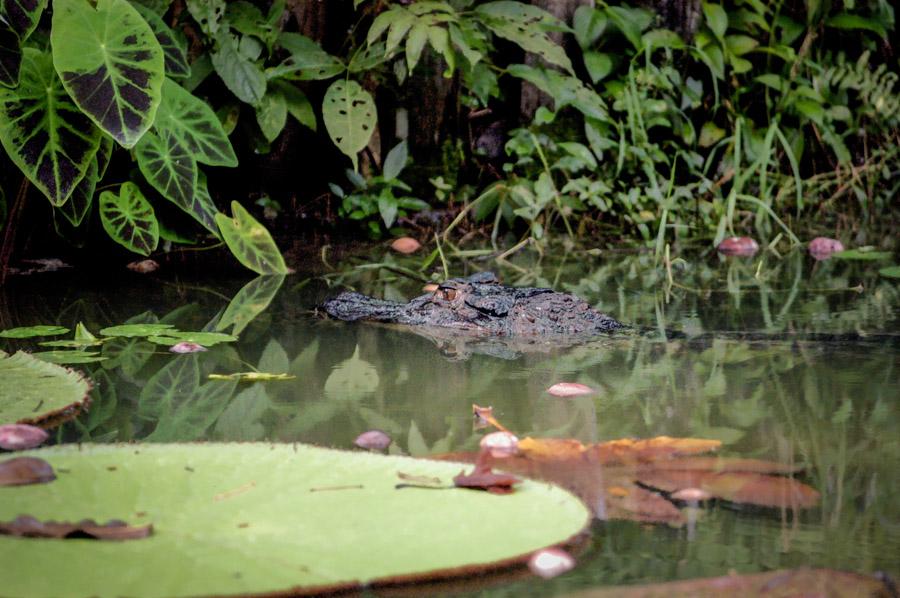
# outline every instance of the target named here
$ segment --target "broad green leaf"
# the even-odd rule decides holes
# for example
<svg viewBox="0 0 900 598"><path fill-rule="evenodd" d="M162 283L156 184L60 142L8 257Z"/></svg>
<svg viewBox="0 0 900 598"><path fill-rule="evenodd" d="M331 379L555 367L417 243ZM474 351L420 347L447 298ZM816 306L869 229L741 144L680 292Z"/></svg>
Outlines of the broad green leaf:
<svg viewBox="0 0 900 598"><path fill-rule="evenodd" d="M429 28L425 22L417 22L411 29L407 38L405 46L405 55L408 71L411 73L420 59L426 43L428 39L428 34Z"/></svg>
<svg viewBox="0 0 900 598"><path fill-rule="evenodd" d="M707 24L714 34L718 39L724 41L724 36L728 26L728 16L724 8L719 4L715 4L707 2L702 2L702 8Z"/></svg>
<svg viewBox="0 0 900 598"><path fill-rule="evenodd" d="M191 214L210 232L218 238L220 238L219 228L215 220L215 215L219 212L209 194L207 183L207 178L204 172L200 171L198 175L197 191L194 197L194 201L191 208Z"/></svg>
<svg viewBox="0 0 900 598"><path fill-rule="evenodd" d="M0 350L0 378L3 382L0 386L0 424L15 423L48 423L62 416L66 410L77 411L86 399L90 388L88 381L81 375L73 371L40 360L30 354L20 351L10 356Z"/></svg>
<svg viewBox="0 0 900 598"><path fill-rule="evenodd" d="M377 123L377 114L372 96L353 80L338 80L331 84L325 93L322 111L326 129L337 147L352 160L354 171L358 170L357 153L366 147Z"/></svg>
<svg viewBox="0 0 900 598"><path fill-rule="evenodd" d="M220 319L216 325L216 331L223 331L233 326L231 333L236 336L244 330L246 326L267 308L284 282L284 275L262 275L254 279L241 288L229 303Z"/></svg>
<svg viewBox="0 0 900 598"><path fill-rule="evenodd" d="M149 336L147 341L162 345L173 345L182 342L187 342L199 344L207 347L226 342L233 342L237 341L237 337L231 335L218 332L185 332L174 330L167 330L158 336Z"/></svg>
<svg viewBox="0 0 900 598"><path fill-rule="evenodd" d="M702 147L710 147L722 139L725 135L726 131L711 121L708 121L702 125L700 136L698 143Z"/></svg>
<svg viewBox="0 0 900 598"><path fill-rule="evenodd" d="M561 67L570 73L574 73L571 63L563 48L554 42L545 32L550 27L560 30L566 28L555 17L538 7L506 0L500 0L479 5L475 10L486 26L496 35L514 42L525 50L538 55L546 61Z"/></svg>
<svg viewBox="0 0 900 598"><path fill-rule="evenodd" d="M54 69L51 56L27 47L23 54L18 88L11 90L0 87L0 140L8 156L33 184L56 206L64 204L90 167L98 148L102 134L70 99Z"/></svg>
<svg viewBox="0 0 900 598"><path fill-rule="evenodd" d="M106 370L118 369L128 378L134 378L143 367L158 350L156 345L137 338L118 337L105 342L102 347L102 355L105 359L101 366Z"/></svg>
<svg viewBox="0 0 900 598"><path fill-rule="evenodd" d="M273 338L266 345L261 355L256 369L261 372L287 372L290 367L290 360L285 350L279 342Z"/></svg>
<svg viewBox="0 0 900 598"><path fill-rule="evenodd" d="M198 178L198 167L193 155L177 138L173 132L165 130L158 134L153 131L147 133L135 149L135 157L141 172L147 180L162 196L175 204L202 223L208 220L208 215L197 200Z"/></svg>
<svg viewBox="0 0 900 598"><path fill-rule="evenodd" d="M641 50L643 43L641 37L641 33L652 23L655 16L654 13L642 8L631 8L624 6L607 6L606 13L609 19L629 41L636 50Z"/></svg>
<svg viewBox="0 0 900 598"><path fill-rule="evenodd" d="M150 26L126 0L98 0L96 8L83 0L54 0L51 39L53 62L65 88L78 106L102 129L124 147L132 148L152 125L160 100L164 74L164 54Z"/></svg>
<svg viewBox="0 0 900 598"><path fill-rule="evenodd" d="M175 327L171 324L149 323L132 323L107 327L100 330L100 335L111 337L146 337L169 333L168 332Z"/></svg>
<svg viewBox="0 0 900 598"><path fill-rule="evenodd" d="M301 124L313 130L317 130L317 125L316 116L312 106L305 94L299 89L289 82L277 80L270 82L270 87L277 90L281 94L284 99L288 113L293 117Z"/></svg>
<svg viewBox="0 0 900 598"><path fill-rule="evenodd" d="M850 260L874 261L879 260L888 259L892 256L891 252L861 249L851 249L831 254L831 258Z"/></svg>
<svg viewBox="0 0 900 598"><path fill-rule="evenodd" d="M760 43L755 39L746 35L728 35L725 39L726 46L731 54L738 56L741 56L754 50Z"/></svg>
<svg viewBox="0 0 900 598"><path fill-rule="evenodd" d="M516 64L508 66L508 72L512 75L528 81L552 97L557 111L570 104L588 117L603 121L608 119L606 108L601 97L591 89L586 86L578 79L553 70L532 67L522 64Z"/></svg>
<svg viewBox="0 0 900 598"><path fill-rule="evenodd" d="M841 29L857 30L859 29L872 31L887 40L888 35L885 26L879 21L854 14L848 13L840 13L829 18L826 22L826 26Z"/></svg>
<svg viewBox="0 0 900 598"><path fill-rule="evenodd" d="M442 75L446 78L451 77L455 67L455 54L450 45L449 32L442 27L434 26L428 28L428 39L431 46L437 53L443 57L448 67Z"/></svg>
<svg viewBox="0 0 900 598"><path fill-rule="evenodd" d="M324 394L327 400L354 401L372 394L378 389L380 379L375 366L360 357L360 352L358 344L352 356L334 367L327 379L324 386Z"/></svg>
<svg viewBox="0 0 900 598"><path fill-rule="evenodd" d="M78 341L84 344L94 344L98 340L96 336L92 334L86 326L80 321L76 326L74 337L75 341Z"/></svg>
<svg viewBox="0 0 900 598"><path fill-rule="evenodd" d="M0 0L0 86L15 87L18 81L22 54L21 44L27 39L36 26L47 4L47 0Z"/></svg>
<svg viewBox="0 0 900 598"><path fill-rule="evenodd" d="M170 442L178 440L194 440L206 437L208 428L213 424L227 407L238 384L237 380L215 380L200 386L189 395L183 395L157 418L157 424L152 433L145 439L149 442Z"/></svg>
<svg viewBox="0 0 900 598"><path fill-rule="evenodd" d="M642 44L644 48L651 50L659 48L682 49L686 46L683 40L676 32L666 29L653 29L641 35Z"/></svg>
<svg viewBox="0 0 900 598"><path fill-rule="evenodd" d="M582 50L587 50L596 42L603 33L606 27L607 21L607 17L602 11L586 5L581 5L576 10L573 16L572 23L575 37Z"/></svg>
<svg viewBox="0 0 900 598"><path fill-rule="evenodd" d="M896 265L883 268L879 269L879 275L888 278L900 279L900 266Z"/></svg>
<svg viewBox="0 0 900 598"><path fill-rule="evenodd" d="M286 76L293 79L302 80L314 80L329 79L345 71L347 66L339 59L326 52L314 41L298 33L288 32L280 35L278 39L279 45L289 52L290 56L278 66L267 69L266 73L269 79Z"/></svg>
<svg viewBox="0 0 900 598"><path fill-rule="evenodd" d="M68 471L52 483L18 487L5 493L0 506L0 520L10 520L25 512L41 520L122 519L131 524L153 523L154 531L149 538L126 542L32 540L0 536L0 561L16 575L5 577L4 593L13 596L172 596L316 593L317 587L359 589L382 579L432 579L463 571L468 575L525 560L536 550L569 541L589 526L591 515L582 502L558 486L524 480L511 495L501 495L456 488L437 490L396 489L397 473L438 478L448 487L463 467L470 472L471 465L334 450L299 444L243 443L196 444L67 445L20 453L44 459L57 471ZM97 575L111 568L129 575Z"/></svg>
<svg viewBox="0 0 900 598"><path fill-rule="evenodd" d="M238 161L228 137L215 113L206 102L198 98L170 79L166 79L163 88L163 99L159 108L154 128L158 135L164 131L171 132L196 161L204 164L233 167L238 165Z"/></svg>
<svg viewBox="0 0 900 598"><path fill-rule="evenodd" d="M187 43L182 33L171 29L157 13L139 3L131 4L141 15L150 26L164 53L164 64L165 72L168 77L186 77L190 75L191 68L187 58Z"/></svg>
<svg viewBox="0 0 900 598"><path fill-rule="evenodd" d="M266 76L256 63L248 59L238 51L238 42L236 38L224 29L217 35L218 49L212 53L212 63L217 73L229 90L241 101L255 106L264 97L266 90Z"/></svg>
<svg viewBox="0 0 900 598"><path fill-rule="evenodd" d="M36 326L20 327L0 331L0 338L20 339L47 336L56 336L68 333L69 329L61 326L49 325L34 325Z"/></svg>
<svg viewBox="0 0 900 598"><path fill-rule="evenodd" d="M30 354L34 357L50 364L81 364L98 362L106 359L97 352L92 352L77 350L51 350L49 351L40 351Z"/></svg>
<svg viewBox="0 0 900 598"><path fill-rule="evenodd" d="M406 141L404 140L399 143L389 151L384 161L383 168L383 177L387 180L393 180L397 178L405 166L408 159L408 153Z"/></svg>
<svg viewBox="0 0 900 598"><path fill-rule="evenodd" d="M198 391L200 380L200 373L196 354L174 356L170 361L156 372L142 387L138 404L138 414L144 418L156 420L171 412L180 398L186 399Z"/></svg>
<svg viewBox="0 0 900 598"><path fill-rule="evenodd" d="M268 231L241 206L237 201L233 201L231 205L233 214L231 218L221 213L216 214L215 220L219 227L224 241L238 261L248 268L260 274L284 274L288 272L282 256Z"/></svg>
<svg viewBox="0 0 900 598"><path fill-rule="evenodd" d="M113 240L135 253L147 256L156 249L159 239L158 223L153 208L134 183L126 182L120 186L118 195L109 190L100 193L99 206L101 219L104 229Z"/></svg>
<svg viewBox="0 0 900 598"><path fill-rule="evenodd" d="M378 196L377 202L379 213L386 228L390 228L395 222L398 210L398 201L389 190L386 190Z"/></svg>
<svg viewBox="0 0 900 598"><path fill-rule="evenodd" d="M260 101L256 107L256 116L257 122L266 140L270 142L274 141L280 134L287 122L287 105L284 97L278 90L270 90Z"/></svg>
<svg viewBox="0 0 900 598"><path fill-rule="evenodd" d="M217 420L214 432L217 437L233 441L248 442L265 438L266 430L260 420L271 405L264 384L255 384L237 394Z"/></svg>
<svg viewBox="0 0 900 598"><path fill-rule="evenodd" d="M186 4L189 11L194 20L200 25L204 33L211 36L216 34L220 28L220 22L226 10L226 0L187 0Z"/></svg>

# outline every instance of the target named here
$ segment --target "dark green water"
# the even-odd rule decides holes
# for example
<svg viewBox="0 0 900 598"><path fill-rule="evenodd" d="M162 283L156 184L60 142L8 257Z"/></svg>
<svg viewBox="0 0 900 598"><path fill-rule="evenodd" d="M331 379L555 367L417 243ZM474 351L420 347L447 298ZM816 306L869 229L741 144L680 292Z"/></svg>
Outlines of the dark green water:
<svg viewBox="0 0 900 598"><path fill-rule="evenodd" d="M471 346L449 339L435 340L388 326L342 324L317 318L312 310L325 296L347 287L391 299L419 295L421 283L399 273L418 264L376 251L365 259L384 260L380 268L350 259L333 271L316 264L283 280L182 281L163 270L151 277L131 276L115 285L65 272L14 279L2 293L0 328L45 323L84 324L93 331L129 320L171 322L183 330L213 329L222 318L238 317L240 341L197 355L175 357L141 341L103 346L107 361L84 367L98 383L91 413L61 430L62 440L110 441L249 440L301 441L348 449L358 432L380 427L395 439L394 451L418 455L476 448L482 433L472 430L471 404L492 405L498 418L521 435L573 437L585 442L663 435L722 439L722 454L807 464L804 481L822 493L819 507L795 514L719 503L705 510L693 531L617 520L596 523L593 545L573 572L546 583L532 579L484 590L492 595L556 595L587 587L810 566L899 575L900 546L900 284L878 275L879 262L815 262L799 251L779 259L725 260L711 254L674 268L671 282L650 256L561 251L554 255L521 254L502 269L491 263L461 265L452 275L494 268L507 284L552 287L578 294L602 310L644 329L642 334L602 339L575 347ZM295 380L235 385L225 398L207 399L187 387L175 399L148 393L153 381L176 375L176 364L196 360L201 373L258 370L295 374ZM566 399L551 398L544 390L557 381L581 382L600 390L595 396ZM663 329L685 332L680 340L661 341ZM23 342L3 341L0 349L28 348Z"/></svg>

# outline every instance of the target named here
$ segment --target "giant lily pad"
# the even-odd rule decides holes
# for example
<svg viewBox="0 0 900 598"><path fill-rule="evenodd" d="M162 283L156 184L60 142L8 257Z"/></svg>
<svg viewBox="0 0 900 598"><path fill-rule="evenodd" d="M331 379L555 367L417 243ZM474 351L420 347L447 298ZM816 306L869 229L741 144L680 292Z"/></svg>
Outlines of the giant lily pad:
<svg viewBox="0 0 900 598"><path fill-rule="evenodd" d="M304 593L346 587L466 574L514 563L539 548L568 541L585 529L590 514L576 498L554 486L524 480L512 495L499 495L463 489L396 488L399 473L440 478L447 483L462 469L459 464L331 450L302 445L241 444L60 446L20 454L44 458L60 475L52 484L4 489L0 503L0 521L8 521L24 513L42 520L121 519L131 525L153 524L152 537L121 543L46 540L0 537L0 562L13 574L4 576L3 593L23 597L108 595L147 596L240 595L277 592ZM97 575L97 571L119 571L117 575Z"/></svg>
<svg viewBox="0 0 900 598"><path fill-rule="evenodd" d="M0 423L23 423L48 427L60 421L73 417L86 405L91 384L77 372L40 360L25 352L17 352L13 356L0 351L0 417Z"/></svg>

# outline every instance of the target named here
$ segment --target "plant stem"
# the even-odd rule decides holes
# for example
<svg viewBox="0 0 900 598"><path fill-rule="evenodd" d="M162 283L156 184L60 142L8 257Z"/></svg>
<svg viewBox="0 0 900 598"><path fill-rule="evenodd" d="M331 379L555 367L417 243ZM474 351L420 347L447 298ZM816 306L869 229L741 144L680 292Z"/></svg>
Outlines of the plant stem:
<svg viewBox="0 0 900 598"><path fill-rule="evenodd" d="M9 265L15 243L15 234L29 186L29 180L24 176L11 209L8 216L6 226L4 232L2 244L0 244L0 287L4 284L8 273Z"/></svg>

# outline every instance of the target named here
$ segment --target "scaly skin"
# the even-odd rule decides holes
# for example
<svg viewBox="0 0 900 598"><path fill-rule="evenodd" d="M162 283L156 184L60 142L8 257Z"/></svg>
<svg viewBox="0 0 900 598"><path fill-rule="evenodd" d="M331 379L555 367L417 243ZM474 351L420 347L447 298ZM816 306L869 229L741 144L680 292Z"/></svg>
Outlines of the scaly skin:
<svg viewBox="0 0 900 598"><path fill-rule="evenodd" d="M518 288L501 285L492 273L480 273L464 279L452 279L442 283L436 291L418 297L405 304L375 299L355 292L345 292L323 303L324 311L333 318L348 321L366 320L415 326L447 328L499 336L540 336L549 335L588 336L616 331L625 327L613 318L597 311L578 297L544 288Z"/></svg>

